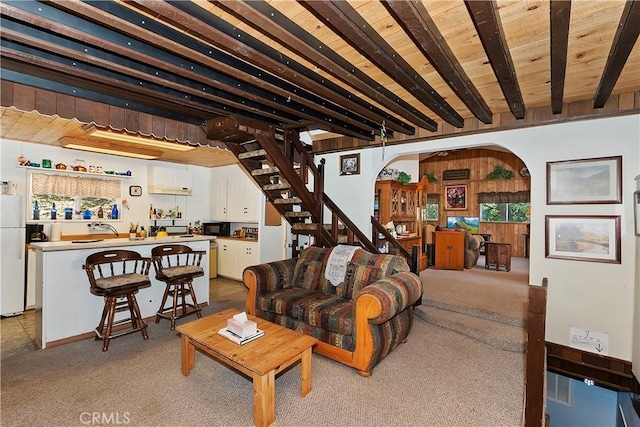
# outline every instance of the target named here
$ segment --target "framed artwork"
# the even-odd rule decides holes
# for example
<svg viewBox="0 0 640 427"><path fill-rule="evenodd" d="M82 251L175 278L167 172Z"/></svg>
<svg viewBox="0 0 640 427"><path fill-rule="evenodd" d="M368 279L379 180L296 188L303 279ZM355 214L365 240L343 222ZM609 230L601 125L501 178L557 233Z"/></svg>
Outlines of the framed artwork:
<svg viewBox="0 0 640 427"><path fill-rule="evenodd" d="M360 173L360 153L345 155L340 156L340 175L354 175Z"/></svg>
<svg viewBox="0 0 640 427"><path fill-rule="evenodd" d="M621 264L621 239L620 216L578 216L546 215L545 220L545 257L550 258Z"/></svg>
<svg viewBox="0 0 640 427"><path fill-rule="evenodd" d="M622 156L551 162L547 162L547 204L609 204L622 203Z"/></svg>
<svg viewBox="0 0 640 427"><path fill-rule="evenodd" d="M640 190L635 192L634 193L634 214L635 234L636 236L640 236Z"/></svg>
<svg viewBox="0 0 640 427"><path fill-rule="evenodd" d="M141 196L142 194L142 187L137 185L133 185L129 187L129 194L132 196Z"/></svg>
<svg viewBox="0 0 640 427"><path fill-rule="evenodd" d="M450 185L445 187L445 210L467 210L467 185Z"/></svg>

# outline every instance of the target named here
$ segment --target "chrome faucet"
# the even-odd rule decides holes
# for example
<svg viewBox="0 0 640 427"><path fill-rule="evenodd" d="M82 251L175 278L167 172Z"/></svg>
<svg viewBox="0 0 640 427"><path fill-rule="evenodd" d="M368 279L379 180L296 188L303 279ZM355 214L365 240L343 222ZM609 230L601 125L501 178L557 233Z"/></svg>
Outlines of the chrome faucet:
<svg viewBox="0 0 640 427"><path fill-rule="evenodd" d="M97 228L107 229L111 230L115 235L117 237L119 237L119 233L117 231L112 225L105 223L103 223L93 222L86 225L92 230L99 229Z"/></svg>

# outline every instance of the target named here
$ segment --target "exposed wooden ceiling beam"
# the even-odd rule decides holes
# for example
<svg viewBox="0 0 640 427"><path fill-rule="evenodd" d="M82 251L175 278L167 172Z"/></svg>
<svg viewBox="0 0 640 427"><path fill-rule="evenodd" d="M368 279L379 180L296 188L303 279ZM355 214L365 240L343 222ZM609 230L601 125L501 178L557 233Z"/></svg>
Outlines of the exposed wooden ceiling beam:
<svg viewBox="0 0 640 427"><path fill-rule="evenodd" d="M367 23L348 2L342 1L333 2L325 1L300 1L301 4L332 30L343 37L346 42L367 58L408 91L418 100L447 122L456 127L462 127L464 123L463 119L418 73L376 32Z"/></svg>
<svg viewBox="0 0 640 427"><path fill-rule="evenodd" d="M636 0L627 0L607 60L598 88L594 97L593 108L602 108L611 94L629 56L640 34L640 1Z"/></svg>
<svg viewBox="0 0 640 427"><path fill-rule="evenodd" d="M453 90L460 99L478 119L487 124L492 123L492 112L457 60L424 6L422 2L411 2L392 0L383 0L384 5L397 22L438 72L443 79Z"/></svg>
<svg viewBox="0 0 640 427"><path fill-rule="evenodd" d="M248 63L281 79L280 91L286 90L287 86L284 82L295 82L297 87L291 96L292 99L305 90L320 97L315 108L323 108L323 112L328 115L336 115L342 121L377 133L383 120L388 120L394 123L394 130L407 132L402 125L409 126L379 109L371 108L370 104L355 96L350 92L305 67L273 48L259 41L206 10L191 2L176 2L171 4L167 2L154 0L139 0L129 5L152 12L159 20L175 26L231 55L241 58Z"/></svg>
<svg viewBox="0 0 640 427"><path fill-rule="evenodd" d="M30 22L39 22L42 26L60 34L70 35L76 40L87 43L90 49L102 49L133 60L156 67L155 74L170 71L198 82L211 83L238 95L250 98L257 93L263 96L257 100L273 106L250 109L259 114L261 108L272 113L277 113L276 108L289 110L313 123L318 123L318 128L331 128L356 137L371 140L371 128L362 126L358 121L356 126L344 122L339 108L318 112L319 98L302 90L248 64L168 27L113 2L101 2L91 5L75 2L63 2L53 4L57 9L41 4L33 5L32 1L17 4L20 9L11 10L11 15ZM119 15L136 14L138 23L142 28L122 20ZM288 84L290 92L283 94L279 84ZM116 11L114 15L102 11L97 6ZM258 89L254 84L266 86L273 91ZM290 100L294 97L305 100L303 104ZM283 116L282 121L286 123L290 120ZM178 40L185 45L181 45L173 40ZM164 50L169 48L170 43L172 51ZM230 76L244 78L239 80ZM173 41L168 42L163 36Z"/></svg>
<svg viewBox="0 0 640 427"><path fill-rule="evenodd" d="M515 69L501 23L495 0L476 1L472 0L465 0L465 4L468 10L499 84L507 102L510 110L516 119L523 119L525 115L525 106L517 80Z"/></svg>
<svg viewBox="0 0 640 427"><path fill-rule="evenodd" d="M423 114L403 99L390 91L322 42L309 33L268 3L260 1L236 1L232 2L215 0L208 0L212 3L228 12L248 25L277 41L281 44L362 93L390 110L394 113L425 129L434 129L438 126L435 121Z"/></svg>
<svg viewBox="0 0 640 427"><path fill-rule="evenodd" d="M551 64L551 100L552 112L555 114L561 114L562 110L565 79L569 31L571 4L571 0L551 0L550 5L550 22L551 32L550 36Z"/></svg>

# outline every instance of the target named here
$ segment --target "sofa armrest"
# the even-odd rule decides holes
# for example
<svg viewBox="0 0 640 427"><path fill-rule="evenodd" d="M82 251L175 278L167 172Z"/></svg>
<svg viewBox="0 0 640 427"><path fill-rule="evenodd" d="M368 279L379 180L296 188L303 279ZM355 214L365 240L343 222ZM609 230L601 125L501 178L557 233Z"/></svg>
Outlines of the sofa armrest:
<svg viewBox="0 0 640 427"><path fill-rule="evenodd" d="M260 315L257 312L257 298L261 295L270 292L289 287L292 280L297 258L289 259L247 267L243 273L243 281L249 292L246 303L246 313L253 315Z"/></svg>
<svg viewBox="0 0 640 427"><path fill-rule="evenodd" d="M399 272L394 275L379 280L365 287L357 292L353 297L357 306L359 298L367 296L363 301L372 297L377 300L377 304L366 303L368 307L377 307L366 311L366 315L372 323L379 324L384 323L407 308L412 306L422 296L422 284L420 279L416 274L409 272Z"/></svg>

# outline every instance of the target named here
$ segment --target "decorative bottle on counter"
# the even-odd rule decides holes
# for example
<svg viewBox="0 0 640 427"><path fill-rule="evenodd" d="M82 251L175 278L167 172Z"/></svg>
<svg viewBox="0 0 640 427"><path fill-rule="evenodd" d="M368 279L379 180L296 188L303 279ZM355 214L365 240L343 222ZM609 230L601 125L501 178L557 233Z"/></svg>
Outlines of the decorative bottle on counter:
<svg viewBox="0 0 640 427"><path fill-rule="evenodd" d="M144 226L141 226L141 228L139 232L138 231L138 236L142 238L146 238L147 234L146 229L145 231Z"/></svg>
<svg viewBox="0 0 640 427"><path fill-rule="evenodd" d="M37 199L34 204L33 213L33 219L35 220L39 220L39 205Z"/></svg>
<svg viewBox="0 0 640 427"><path fill-rule="evenodd" d="M98 218L103 218L104 214L102 206L100 206L97 213Z"/></svg>
<svg viewBox="0 0 640 427"><path fill-rule="evenodd" d="M57 218L57 212L55 202L52 203L51 212L51 220L56 220Z"/></svg>
<svg viewBox="0 0 640 427"><path fill-rule="evenodd" d="M119 213L118 209L117 204L114 204L112 210L112 219L118 219Z"/></svg>

